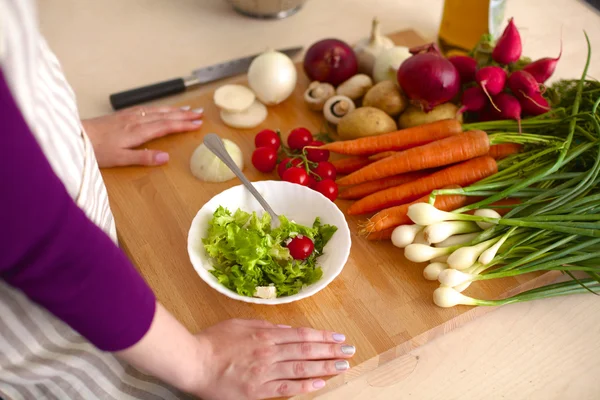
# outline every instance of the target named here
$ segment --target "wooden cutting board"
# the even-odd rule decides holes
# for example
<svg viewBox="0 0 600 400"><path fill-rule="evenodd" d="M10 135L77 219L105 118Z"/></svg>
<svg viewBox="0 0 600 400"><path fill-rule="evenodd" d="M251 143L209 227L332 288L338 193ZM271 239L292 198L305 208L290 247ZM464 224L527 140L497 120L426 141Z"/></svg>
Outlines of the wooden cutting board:
<svg viewBox="0 0 600 400"><path fill-rule="evenodd" d="M247 176L252 180L274 179L277 174L260 174L253 168L250 161L255 133L264 128L280 129L283 133L301 125L316 133L324 124L321 113L309 111L301 98L309 82L299 66L299 79L295 93L281 105L270 107L268 119L256 129L237 130L229 128L220 121L218 110L212 102L213 88L223 82L196 91L197 96L186 104L205 109L204 124L198 131L170 136L150 143L148 147L168 151L171 157L168 165L156 168L134 167L103 170L117 226L121 245L154 290L159 300L191 331L197 331L228 318L261 318L277 323L326 329L344 333L349 343L356 345L357 353L351 361L352 369L344 375L331 379L328 390L407 352L491 309L462 306L448 309L439 308L432 302L432 292L438 285L423 278L422 271L425 264L415 264L406 260L401 249L396 248L389 242L371 242L357 235L357 224L362 218L348 217L353 243L350 257L342 273L328 287L312 297L292 304L277 306L253 305L229 299L209 287L195 272L188 258L186 246L189 226L196 213L210 198L228 188L240 184L237 179L218 184L199 182L189 171L189 158L206 133L214 132L237 143L244 152ZM556 274L545 274L478 282L467 289L466 294L483 298L503 297L553 280ZM422 44L423 40L412 30L389 35L397 44L411 46ZM337 200L338 206L344 211L350 202Z"/></svg>

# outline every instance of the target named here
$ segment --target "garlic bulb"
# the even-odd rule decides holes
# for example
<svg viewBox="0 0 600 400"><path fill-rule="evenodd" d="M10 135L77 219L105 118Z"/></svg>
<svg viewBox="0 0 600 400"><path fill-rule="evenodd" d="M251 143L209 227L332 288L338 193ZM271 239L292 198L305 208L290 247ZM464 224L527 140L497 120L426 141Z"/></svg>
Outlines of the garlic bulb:
<svg viewBox="0 0 600 400"><path fill-rule="evenodd" d="M389 80L397 84L397 73L399 68L403 61L412 56L408 47L396 46L382 51L377 57L373 69L373 78L375 82L379 82Z"/></svg>
<svg viewBox="0 0 600 400"><path fill-rule="evenodd" d="M354 51L358 61L358 72L366 74L372 77L375 61L378 55L384 50L394 47L393 41L380 33L379 21L377 17L374 17L372 21L371 36L360 39L354 47Z"/></svg>

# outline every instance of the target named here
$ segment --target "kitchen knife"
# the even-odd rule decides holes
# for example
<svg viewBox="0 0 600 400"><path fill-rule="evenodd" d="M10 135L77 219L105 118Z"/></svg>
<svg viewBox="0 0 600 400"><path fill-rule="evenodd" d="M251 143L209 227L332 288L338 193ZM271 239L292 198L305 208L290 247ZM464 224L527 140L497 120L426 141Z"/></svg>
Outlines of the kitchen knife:
<svg viewBox="0 0 600 400"><path fill-rule="evenodd" d="M193 70L191 75L187 77L173 79L109 95L110 102L114 110L116 110L175 94L184 92L187 88L233 76L247 71L251 63L259 54L249 56ZM277 50L291 57L301 51L303 47L299 46L280 50Z"/></svg>

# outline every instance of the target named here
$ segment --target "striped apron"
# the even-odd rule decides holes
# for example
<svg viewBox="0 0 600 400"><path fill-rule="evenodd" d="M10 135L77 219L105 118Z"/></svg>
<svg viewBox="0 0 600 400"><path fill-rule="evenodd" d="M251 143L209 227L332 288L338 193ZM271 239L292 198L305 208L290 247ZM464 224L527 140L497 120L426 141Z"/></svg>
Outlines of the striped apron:
<svg viewBox="0 0 600 400"><path fill-rule="evenodd" d="M108 353L100 351L67 325L4 282L0 281L0 397L6 400L74 399L129 400L141 399L158 400L182 399L187 397L166 385L132 368ZM109 205L107 194L91 145L79 118L75 97L63 74L60 64L38 31L35 3L31 0L0 0L0 61L12 92L27 122L42 148L56 174L60 177L68 192L87 216L101 228L117 243L115 224Z"/></svg>

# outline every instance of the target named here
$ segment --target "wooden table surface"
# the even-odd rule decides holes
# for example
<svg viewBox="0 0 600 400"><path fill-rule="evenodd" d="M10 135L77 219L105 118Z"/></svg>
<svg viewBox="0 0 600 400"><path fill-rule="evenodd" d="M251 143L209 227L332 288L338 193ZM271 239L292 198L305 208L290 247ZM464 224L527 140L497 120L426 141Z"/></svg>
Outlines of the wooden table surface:
<svg viewBox="0 0 600 400"><path fill-rule="evenodd" d="M418 6L392 1L376 1L367 9L357 1L309 2L303 11L289 20L268 23L238 17L222 1L182 1L177 4L155 1L132 1L125 4L112 0L103 2L85 3L64 0L58 8L41 2L42 28L63 64L79 98L83 117L109 112L106 99L109 93L137 85L184 74L199 64L206 64L261 50L269 37L275 47L298 43L306 45L325 36L334 35L354 41L363 35L356 26L368 25L369 15L375 9L386 32L415 27L433 36L438 22L441 1L421 1ZM505 307L392 361L386 358L372 361L364 368L373 369L340 388L321 396L327 398L441 398L597 398L600 392L593 376L599 372L597 346L588 346L599 335L598 301L590 296L574 296ZM571 17L564 20L563 36L566 50L557 73L570 77L579 75L583 56L580 30L585 28L593 41L599 37L598 16L576 1L559 1L562 13L548 11L541 2L528 1L517 7L509 2L508 12L515 16L525 38L525 51L533 56L548 55L534 45L544 42L547 50L554 49L547 41L554 34L558 35L557 22L568 12ZM152 231L141 241L163 239L177 243L187 221L177 220L179 231ZM161 192L159 196L141 177L135 189L142 195L162 199L173 195ZM156 249L137 242L144 251L136 263L153 262ZM160 296L182 302L181 295L167 284ZM168 214L147 215L156 226L163 226ZM219 36L212 31L226 22L240 23L237 27L231 25ZM177 103L197 97L191 92L168 101ZM203 309L207 320L220 317L215 310ZM183 315L183 321L192 326L197 316ZM158 169L144 175L160 180ZM598 64L592 67L592 75L598 76ZM346 375L350 378L361 370L357 368ZM194 302L191 306L201 310L202 304ZM381 344L390 338L380 338ZM420 344L418 340L409 345Z"/></svg>

